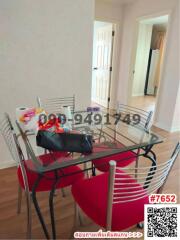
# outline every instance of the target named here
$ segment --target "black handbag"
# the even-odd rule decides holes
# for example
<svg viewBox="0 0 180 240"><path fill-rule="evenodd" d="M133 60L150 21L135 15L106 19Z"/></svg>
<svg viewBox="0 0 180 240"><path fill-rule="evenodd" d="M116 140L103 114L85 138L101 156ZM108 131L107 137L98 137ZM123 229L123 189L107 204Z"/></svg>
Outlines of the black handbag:
<svg viewBox="0 0 180 240"><path fill-rule="evenodd" d="M36 140L37 146L39 146L52 151L65 151L69 152L86 153L91 153L93 148L93 140L91 135L82 134L74 133L57 133L48 131L40 130L39 129L37 136L36 135Z"/></svg>

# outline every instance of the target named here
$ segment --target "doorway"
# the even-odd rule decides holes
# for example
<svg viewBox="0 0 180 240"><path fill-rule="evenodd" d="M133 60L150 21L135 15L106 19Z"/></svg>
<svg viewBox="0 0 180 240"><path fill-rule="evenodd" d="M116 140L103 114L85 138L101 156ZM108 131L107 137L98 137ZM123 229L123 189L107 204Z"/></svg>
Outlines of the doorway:
<svg viewBox="0 0 180 240"><path fill-rule="evenodd" d="M98 105L102 106L106 108L109 108L110 100L111 89L112 73L113 70L112 65L113 56L114 38L115 33L114 28L114 24L110 22L95 21L94 24L94 29L93 50L93 61L92 78L92 82L91 97L92 103Z"/></svg>
<svg viewBox="0 0 180 240"><path fill-rule="evenodd" d="M167 31L169 16L167 15L157 17L153 18L147 18L139 22L139 27L137 44L135 61L133 75L132 93L130 103L134 106L146 110L150 111L154 111L157 99L158 92L160 85L161 75L164 56L164 52L166 45L166 39Z"/></svg>

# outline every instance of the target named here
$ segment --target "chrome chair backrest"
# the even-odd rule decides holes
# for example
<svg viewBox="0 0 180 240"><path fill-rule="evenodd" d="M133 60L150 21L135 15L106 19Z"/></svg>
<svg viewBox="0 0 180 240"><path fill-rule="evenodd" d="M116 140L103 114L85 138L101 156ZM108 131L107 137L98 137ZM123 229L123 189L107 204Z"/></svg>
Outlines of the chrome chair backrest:
<svg viewBox="0 0 180 240"><path fill-rule="evenodd" d="M162 190L175 161L180 153L180 143L178 143L170 159L165 162L158 164L153 168L147 167L139 167L138 172L135 179L134 177L136 168L123 168L116 167L116 161L110 161L109 186L108 198L107 221L107 229L111 230L112 212L113 204L120 204L135 201L143 198L153 193L158 193ZM150 172L151 180L147 177Z"/></svg>
<svg viewBox="0 0 180 240"><path fill-rule="evenodd" d="M17 166L20 166L23 178L25 189L25 191L29 192L28 182L25 168L24 167L24 159L25 161L24 155L19 143L17 136L15 132L9 116L6 112L4 118L1 122L0 125L0 131L3 137L8 148L13 159L16 163Z"/></svg>
<svg viewBox="0 0 180 240"><path fill-rule="evenodd" d="M9 116L6 112L4 118L0 124L0 130L10 152L13 159L16 163L18 167L20 167L24 185L24 189L26 197L27 211L27 239L31 239L31 198L29 188L28 180L26 170L24 164L25 160L24 155L19 143L18 138L15 132Z"/></svg>
<svg viewBox="0 0 180 240"><path fill-rule="evenodd" d="M122 104L118 104L117 113L122 115L121 118L127 117L129 116L131 120L137 118L139 115L139 121L138 126L147 130L149 130L151 126L151 124L153 113L152 111L149 112L138 108Z"/></svg>
<svg viewBox="0 0 180 240"><path fill-rule="evenodd" d="M4 119L1 121L0 126L0 130L3 137L11 155L13 159L16 163L18 165L20 165L22 163L20 162L24 160L24 157L18 141L17 138L17 137L8 114L5 113Z"/></svg>
<svg viewBox="0 0 180 240"><path fill-rule="evenodd" d="M56 97L52 98L42 99L39 97L37 97L37 99L38 107L42 108L49 113L53 113L56 114L60 113L62 107L70 107L71 111L71 113L74 113L75 111L75 95L71 96L73 97Z"/></svg>
<svg viewBox="0 0 180 240"><path fill-rule="evenodd" d="M37 157L29 140L26 133L23 131L19 123L17 122L19 121L16 121L16 125L17 125L19 131L25 145L25 146L27 153L27 154L32 161L32 162L35 168L36 167L40 167L41 165L39 158Z"/></svg>

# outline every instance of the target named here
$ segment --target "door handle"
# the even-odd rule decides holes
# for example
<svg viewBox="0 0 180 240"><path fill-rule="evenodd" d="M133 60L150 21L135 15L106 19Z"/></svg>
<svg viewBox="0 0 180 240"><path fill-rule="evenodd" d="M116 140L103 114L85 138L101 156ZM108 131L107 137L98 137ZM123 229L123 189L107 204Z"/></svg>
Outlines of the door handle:
<svg viewBox="0 0 180 240"><path fill-rule="evenodd" d="M96 67L94 67L93 70L98 70L98 68Z"/></svg>

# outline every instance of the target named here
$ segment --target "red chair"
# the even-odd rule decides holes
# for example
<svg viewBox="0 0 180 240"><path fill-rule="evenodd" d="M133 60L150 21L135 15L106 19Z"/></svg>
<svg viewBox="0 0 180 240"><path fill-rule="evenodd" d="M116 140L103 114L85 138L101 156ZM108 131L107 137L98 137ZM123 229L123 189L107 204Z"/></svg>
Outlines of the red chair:
<svg viewBox="0 0 180 240"><path fill-rule="evenodd" d="M127 166L131 164L132 163L137 160L137 154L135 152L131 151L127 151L127 152L120 153L105 157L95 160L93 160L93 164L95 168L102 172L106 172L109 171L109 163L112 158L115 162L116 161L118 167L122 167L122 168Z"/></svg>
<svg viewBox="0 0 180 240"><path fill-rule="evenodd" d="M57 185L56 187L57 189L66 187L77 181L82 177L83 177L83 173L71 174L75 172L80 171L80 168L76 166L70 166L72 167L64 168L62 172L62 170L58 170L58 176L69 175L61 180ZM46 172L43 176L43 178L36 189L37 192L49 191L52 187L54 182L54 171ZM25 168L28 181L29 192L30 191L31 193L34 184L37 179L38 175L39 174L35 172L30 169L31 165L33 169L33 163L31 159L29 160L25 160L24 164L24 168ZM53 152L52 154L46 154L38 156L38 159L44 164L51 163L55 161L51 158L53 153L53 158L55 158L59 163L61 159L64 161L66 157L65 154L58 152ZM24 190L25 188L25 183L24 185L23 175L20 166L18 166L17 172L18 178L20 185ZM70 159L70 157L67 158Z"/></svg>
<svg viewBox="0 0 180 240"><path fill-rule="evenodd" d="M138 126L147 131L150 129L153 112L152 111L148 112L137 108L122 104L119 104L117 111L117 115L121 116L121 121L126 117L127 119L127 116L130 121L135 118L133 117L136 116L136 120L139 120ZM120 167L125 167L136 161L136 167L138 167L138 149L137 153L133 152L134 151L129 151L113 155L112 156L103 158L96 160L93 161L94 168L97 169L102 172L107 172L109 169L109 161L112 159L117 162L117 166ZM120 122L119 120L115 128L118 128L118 125L122 123ZM115 139L116 137L116 131L115 133Z"/></svg>
<svg viewBox="0 0 180 240"><path fill-rule="evenodd" d="M9 117L6 113L4 118L0 125L0 130L8 147L12 157L15 161L17 165L17 173L20 187L25 191L27 207L27 239L31 238L31 220L32 222L31 215L31 195L33 186L39 175L39 174L33 171L32 172L34 164L31 159L25 160L24 156L15 132ZM71 176L63 177L61 179L56 186L56 189L60 189L71 185L84 177L84 174L82 173L80 168L76 166L71 166L73 167L68 167L63 169L63 171L58 170L58 176L61 176L71 174ZM43 174L38 186L36 189L37 192L47 191L50 192L54 183L55 178L54 171ZM46 154L39 156L39 161L45 164L49 163L53 161L51 154ZM58 153L54 153L54 158L55 157L57 161L61 161L61 159L65 160L65 153L61 153L57 152ZM45 232L46 237L49 238L48 232ZM20 207L20 202L18 202L18 207ZM21 194L21 191L18 192Z"/></svg>
<svg viewBox="0 0 180 240"><path fill-rule="evenodd" d="M110 161L110 171L91 178L80 181L72 185L72 193L76 203L90 219L101 227L107 230L118 231L127 229L143 221L144 219L144 204L149 204L148 196L152 193L162 191L162 188L175 161L180 151L180 144L178 144L170 160L158 165L157 168L151 169L152 179L151 177L147 178L150 167L143 167L138 169L138 174L136 180L134 177L134 169L125 169L126 172L117 167L115 161Z"/></svg>

